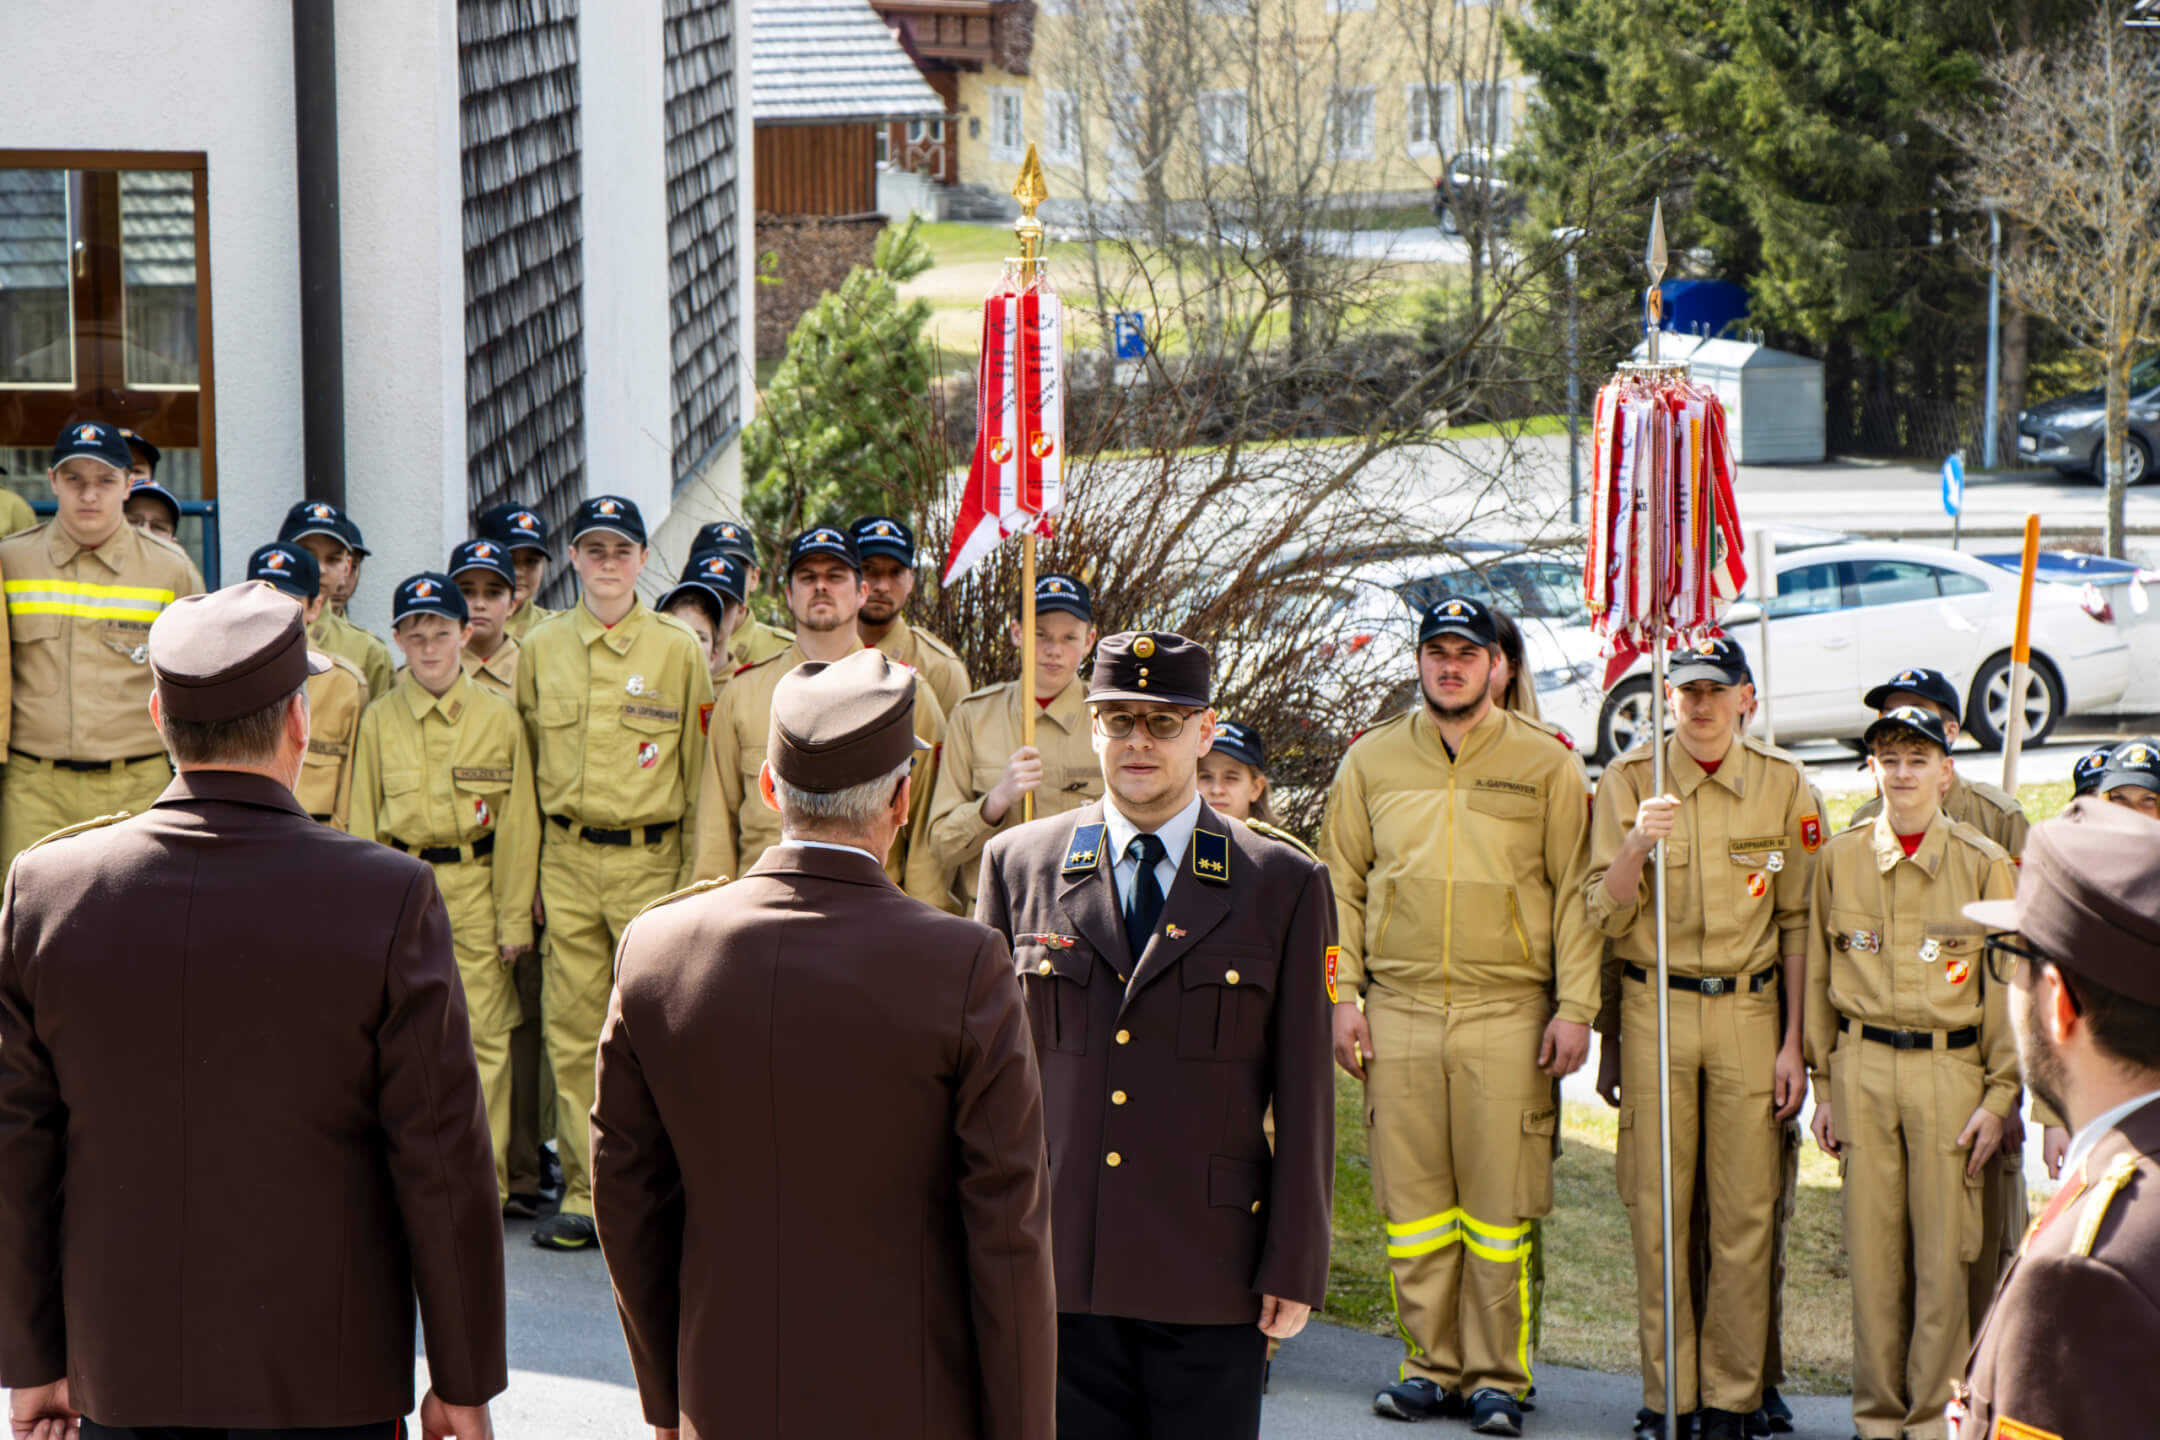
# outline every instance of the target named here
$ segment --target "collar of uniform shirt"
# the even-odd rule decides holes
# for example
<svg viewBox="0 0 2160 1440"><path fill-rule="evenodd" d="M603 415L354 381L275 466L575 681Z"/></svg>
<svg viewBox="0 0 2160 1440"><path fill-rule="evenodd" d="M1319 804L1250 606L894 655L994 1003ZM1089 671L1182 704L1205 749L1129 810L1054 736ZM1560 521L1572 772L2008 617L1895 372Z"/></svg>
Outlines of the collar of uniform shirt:
<svg viewBox="0 0 2160 1440"><path fill-rule="evenodd" d="M781 843L805 848L852 853L862 856L881 866L885 863L865 849L857 846L811 840L792 837L785 837Z"/></svg>
<svg viewBox="0 0 2160 1440"><path fill-rule="evenodd" d="M2160 1090L2154 1090L2132 1098L2103 1113L2078 1131L2066 1151L2061 1173L2066 1177L2077 1173L2100 1139L2132 1114L2160 1097Z"/></svg>
<svg viewBox="0 0 2160 1440"><path fill-rule="evenodd" d="M1157 863L1156 874L1163 894L1167 897L1178 874L1199 818L1201 800L1196 790L1187 805L1154 831L1164 844L1165 858ZM1128 847L1141 830L1118 810L1107 795L1103 801L1106 830L1114 859L1114 872L1120 894L1129 893L1138 862L1126 856Z"/></svg>

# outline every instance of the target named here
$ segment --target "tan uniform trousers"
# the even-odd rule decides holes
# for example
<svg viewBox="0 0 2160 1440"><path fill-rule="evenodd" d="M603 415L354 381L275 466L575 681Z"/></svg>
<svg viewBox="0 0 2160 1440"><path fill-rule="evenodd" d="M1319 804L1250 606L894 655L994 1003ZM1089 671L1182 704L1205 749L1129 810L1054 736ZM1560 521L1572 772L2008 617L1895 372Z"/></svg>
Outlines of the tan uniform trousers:
<svg viewBox="0 0 2160 1440"><path fill-rule="evenodd" d="M1367 1112L1374 1190L1386 1223L1390 1278L1406 1355L1400 1376L1429 1378L1444 1389L1465 1394L1490 1386L1521 1397L1533 1384L1530 1360L1534 1220L1552 1206L1552 1140L1558 1118L1551 1083L1535 1061L1552 1006L1544 994L1448 1006L1426 1004L1373 982L1365 1000L1375 1057L1367 1061Z"/></svg>
<svg viewBox="0 0 2160 1440"><path fill-rule="evenodd" d="M1783 1303L1787 1273L1787 1249L1791 1224L1796 1212L1801 1147L1805 1136L1796 1118L1783 1124L1780 1148L1780 1192L1773 1218L1773 1249L1770 1306L1762 1383L1765 1389L1783 1386L1786 1380L1782 1335ZM1706 1169L1707 1149L1698 1152L1689 1256L1689 1284L1697 1314L1701 1313L1707 1289L1710 1260L1708 1192Z"/></svg>
<svg viewBox="0 0 2160 1440"><path fill-rule="evenodd" d="M520 1008L511 971L501 964L489 857L434 864L432 868L450 920L454 952L464 991L472 1039L494 1156L499 1202L508 1192L507 1159L511 1127L510 1035L519 1022Z"/></svg>
<svg viewBox="0 0 2160 1440"><path fill-rule="evenodd" d="M139 814L151 807L173 779L174 771L163 754L92 770L70 770L19 752L8 755L4 783L0 785L0 874L21 851L61 829L116 812Z"/></svg>
<svg viewBox="0 0 2160 1440"><path fill-rule="evenodd" d="M541 1016L542 965L539 948L516 961L513 976L522 1018L510 1037L511 1084L512 1088L508 1168L509 1193L532 1195L540 1192L542 1174L539 1159L540 1146L555 1137L555 1093L552 1071L547 1062Z"/></svg>
<svg viewBox="0 0 2160 1440"><path fill-rule="evenodd" d="M1781 1035L1776 978L1762 989L1712 996L1681 990L1670 991L1674 1240L1683 1266L1693 1247L1698 1160L1707 1201L1709 1263L1699 1306L1691 1285L1675 1286L1675 1401L1682 1414L1705 1406L1747 1414L1759 1406L1771 1300L1774 1216L1779 1201L1782 1126L1774 1114L1774 1071ZM1649 982L1622 981L1622 1099L1617 1160L1618 1184L1634 1236L1645 1408L1664 1409L1662 1246L1655 997Z"/></svg>
<svg viewBox="0 0 2160 1440"><path fill-rule="evenodd" d="M1957 1137L1981 1101L1985 1080L1978 1049L1918 1051L1863 1040L1856 1029L1840 1035L1831 1066L1834 1124L1843 1149L1843 1202L1852 1281L1854 1346L1853 1411L1855 1432L1866 1440L1939 1440L1946 1435L1945 1409L1969 1348L1968 1266L1980 1248L1986 1175L1967 1181Z"/></svg>
<svg viewBox="0 0 2160 1440"><path fill-rule="evenodd" d="M597 1045L612 988L614 950L626 926L647 904L676 889L681 859L682 827L672 826L657 842L616 846L590 842L550 819L547 823L539 872L546 917L541 983L541 1005L546 1053L556 1083L555 1136L566 1179L561 1212L591 1216L590 1117L595 1098Z"/></svg>

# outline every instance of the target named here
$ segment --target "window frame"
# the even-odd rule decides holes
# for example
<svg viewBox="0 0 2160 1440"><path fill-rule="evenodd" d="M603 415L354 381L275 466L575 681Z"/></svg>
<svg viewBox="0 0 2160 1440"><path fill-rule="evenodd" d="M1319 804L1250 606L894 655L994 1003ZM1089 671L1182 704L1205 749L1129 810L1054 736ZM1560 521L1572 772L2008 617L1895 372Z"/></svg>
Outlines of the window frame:
<svg viewBox="0 0 2160 1440"><path fill-rule="evenodd" d="M988 144L990 158L993 163L1022 163L1026 148L1025 91L1018 87L997 86L989 89L990 122ZM1013 142L1008 145L1003 137L1004 121L1008 116L1007 106L1016 132Z"/></svg>
<svg viewBox="0 0 2160 1440"><path fill-rule="evenodd" d="M1210 166L1242 164L1249 153L1250 102L1248 93L1241 89L1202 90L1196 98L1196 117L1199 123L1203 164ZM1234 107L1236 136L1229 147L1218 143L1216 122L1221 116L1216 108L1232 103Z"/></svg>
<svg viewBox="0 0 2160 1440"><path fill-rule="evenodd" d="M1055 163L1070 165L1079 163L1085 135L1084 129L1085 119L1078 92L1068 89L1046 87L1043 92L1042 111L1042 156ZM1068 123L1071 129L1073 144L1062 144L1062 132Z"/></svg>
<svg viewBox="0 0 2160 1440"><path fill-rule="evenodd" d="M1376 87L1369 85L1353 86L1330 86L1325 119L1328 127L1327 140L1330 157L1339 160L1373 160L1376 124ZM1357 145L1345 145L1339 118L1345 111L1345 102L1362 105L1363 113L1360 141Z"/></svg>

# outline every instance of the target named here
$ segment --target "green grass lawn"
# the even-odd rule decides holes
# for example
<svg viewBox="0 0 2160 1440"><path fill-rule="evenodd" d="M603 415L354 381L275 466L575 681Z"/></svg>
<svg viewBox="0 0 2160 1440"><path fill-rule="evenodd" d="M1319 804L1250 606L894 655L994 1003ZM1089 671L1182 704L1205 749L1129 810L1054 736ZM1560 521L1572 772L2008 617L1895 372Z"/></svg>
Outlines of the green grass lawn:
<svg viewBox="0 0 2160 1440"><path fill-rule="evenodd" d="M2021 784L2018 788L2018 801L2032 823L2053 817L2068 805L2072 787L2069 781ZM1865 790L1824 796L1825 822L1829 833L1835 833L1849 826L1853 813L1870 797Z"/></svg>

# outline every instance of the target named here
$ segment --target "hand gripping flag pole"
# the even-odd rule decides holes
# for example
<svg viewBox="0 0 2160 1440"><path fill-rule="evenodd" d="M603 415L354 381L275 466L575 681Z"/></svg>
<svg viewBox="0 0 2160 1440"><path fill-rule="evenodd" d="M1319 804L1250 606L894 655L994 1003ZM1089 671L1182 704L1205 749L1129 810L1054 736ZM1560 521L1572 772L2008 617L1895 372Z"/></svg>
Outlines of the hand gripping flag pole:
<svg viewBox="0 0 2160 1440"><path fill-rule="evenodd" d="M979 369L977 437L943 578L948 585L1016 532L1022 536L1021 641L1022 744L1033 747L1038 709L1033 703L1036 670L1035 603L1037 535L1052 533L1052 518L1063 510L1063 418L1062 315L1060 300L1047 286L1040 250L1043 227L1035 212L1048 194L1036 148L1031 143L1012 192L1022 211L1014 226L1022 254L1007 261L1005 273L985 302ZM1023 798L1023 819L1034 819L1034 794Z"/></svg>
<svg viewBox="0 0 2160 1440"><path fill-rule="evenodd" d="M1686 365L1660 361L1661 291L1668 258L1661 202L1654 208L1645 262L1649 273L1647 363L1626 363L1599 393L1595 415L1592 495L1584 587L1594 626L1607 640L1608 688L1624 676L1636 655L1647 649L1651 659L1650 734L1653 794L1667 793L1666 726L1668 649L1675 644L1695 644L1719 632L1719 612L1741 593L1746 579L1724 411L1714 392L1689 380ZM1676 1395L1675 1280L1671 1109L1667 844L1661 840L1654 850L1655 995L1657 1043L1665 1415L1674 1416Z"/></svg>

